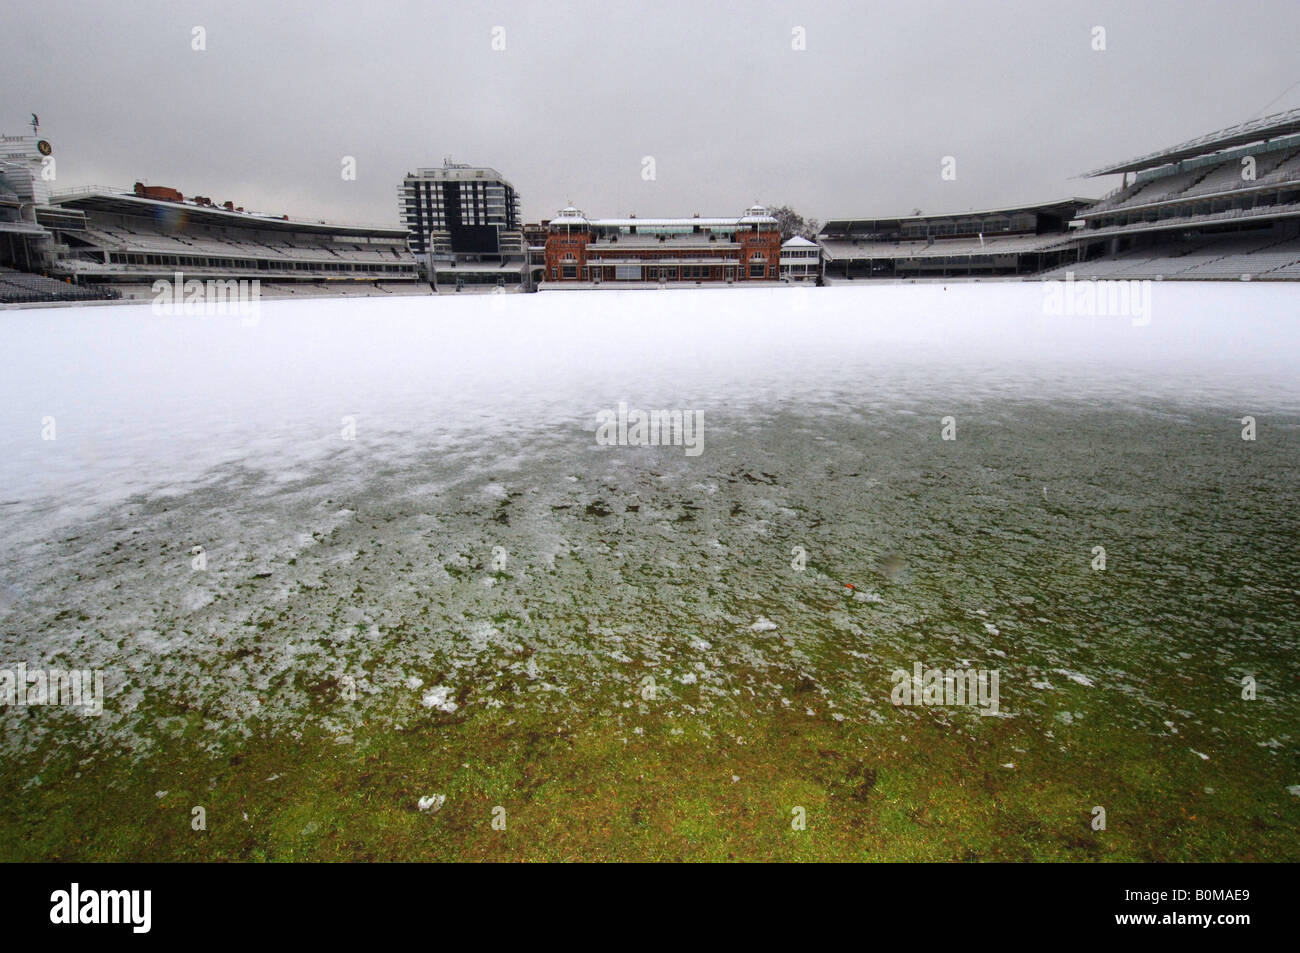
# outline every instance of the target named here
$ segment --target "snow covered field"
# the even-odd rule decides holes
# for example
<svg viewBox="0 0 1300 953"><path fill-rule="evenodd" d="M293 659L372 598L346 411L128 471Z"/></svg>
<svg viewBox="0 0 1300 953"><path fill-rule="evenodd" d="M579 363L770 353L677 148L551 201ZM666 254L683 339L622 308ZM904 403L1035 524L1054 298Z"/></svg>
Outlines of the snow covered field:
<svg viewBox="0 0 1300 953"><path fill-rule="evenodd" d="M1026 750L1068 750L1103 716L1109 729L1211 766L1246 747L1248 782L1281 793L1297 715L1296 535L1300 498L1300 292L1287 285L1154 285L1150 318L1047 316L1039 283L815 289L719 290L264 302L254 327L235 317L160 317L139 306L0 313L0 660L105 670L105 712L98 720L56 710L5 719L0 751L15 759L64 736L110 739L145 756L157 739L184 737L213 750L264 729L294 733L312 723L348 745L359 731L470 718L481 712L593 713L631 738L650 677L660 710L682 720L791 711L840 724L906 732L915 720L936 718L972 735L995 730L961 712L893 708L888 673L916 662L1002 668L1002 683L1003 761L1014 764ZM702 453L675 446L599 446L596 415L623 402L633 409L703 412ZM1244 673L1268 683L1247 720L1232 709ZM6 779L29 784L36 765L6 770ZM1110 557L1105 573L1089 569L1097 545ZM1257 419L1257 440L1243 441L1241 417Z"/></svg>
<svg viewBox="0 0 1300 953"><path fill-rule="evenodd" d="M1155 285L1150 324L1123 317L1045 316L1043 285L1002 283L854 288L597 293L263 302L260 324L248 328L236 317L158 317L147 306L7 312L0 317L0 475L7 505L6 538L38 507L42 532L136 493L185 492L234 464L263 469L282 483L327 458L346 471L345 450L359 458L396 462L434 452L482 451L478 464L499 465L511 441L557 427L577 434L595 429L595 412L625 398L638 407L691 407L715 415L748 403L814 406L843 399L845 412L943 414L948 397L1010 395L1102 400L1162 396L1266 412L1296 409L1300 294L1293 286ZM356 417L356 442L341 443L342 417ZM56 440L42 440L42 420L55 417Z"/></svg>

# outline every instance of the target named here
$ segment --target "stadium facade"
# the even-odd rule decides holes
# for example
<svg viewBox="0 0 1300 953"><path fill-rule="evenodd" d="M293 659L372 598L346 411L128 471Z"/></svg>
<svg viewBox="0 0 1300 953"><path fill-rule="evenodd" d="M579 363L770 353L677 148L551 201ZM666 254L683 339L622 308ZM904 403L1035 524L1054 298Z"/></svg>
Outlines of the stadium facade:
<svg viewBox="0 0 1300 953"><path fill-rule="evenodd" d="M1132 278L1174 280L1300 280L1300 108L1255 119L1160 150L1094 170L1087 177L1123 176L1122 185L1078 214L1083 224L1076 237L1076 261L1040 276L1057 279L1072 271L1077 278Z"/></svg>
<svg viewBox="0 0 1300 953"><path fill-rule="evenodd" d="M56 250L53 273L71 276L80 284L110 283L136 295L155 280L171 278L177 272L199 280L211 278L259 279L264 293L306 294L319 293L427 291L400 227L345 225L260 215L202 200L149 197L143 188L124 190L94 187L54 196L51 205L65 213L64 221L48 224Z"/></svg>
<svg viewBox="0 0 1300 953"><path fill-rule="evenodd" d="M399 212L406 229L410 249L424 263L435 287L441 290L462 290L478 286L501 287L510 290L531 290L532 271L529 267L529 252L521 221L519 195L509 181L494 169L445 161L442 167L420 169L405 176L399 191Z"/></svg>
<svg viewBox="0 0 1300 953"><path fill-rule="evenodd" d="M825 278L830 282L874 279L1030 276L1063 261L1075 259L1074 234L1070 227L1079 210L1092 200L1073 198L1052 203L942 215L918 215L896 218L852 218L828 220L816 239L823 250Z"/></svg>
<svg viewBox="0 0 1300 953"><path fill-rule="evenodd" d="M1086 178L1121 177L1119 186L1099 200L1071 198L1041 204L946 214L830 219L813 242L781 239L778 221L759 205L734 218L590 219L572 205L539 225L521 225L518 193L494 169L450 163L406 175L400 190L401 225L348 225L263 214L162 186L92 187L52 194L52 145L36 135L0 136L0 303L146 296L157 279L258 279L264 294L386 294L440 290L561 288L863 280L1119 278L1177 280L1300 280L1300 108L1252 120L1086 173ZM426 264L429 281L422 280L417 258Z"/></svg>
<svg viewBox="0 0 1300 953"><path fill-rule="evenodd" d="M781 248L779 222L762 206L755 205L742 216L730 218L629 218L590 219L574 206L565 207L547 225L543 287L589 287L602 285L778 282Z"/></svg>
<svg viewBox="0 0 1300 953"><path fill-rule="evenodd" d="M820 245L801 236L796 235L782 243L780 251L780 276L783 281L792 282L820 282L822 274L822 249Z"/></svg>
<svg viewBox="0 0 1300 953"><path fill-rule="evenodd" d="M294 219L246 211L229 200L219 205L200 195L188 198L173 188L137 184L131 189L92 186L52 195L39 187L43 150L37 141L19 144L6 138L7 157L0 169L0 267L0 300L14 302L105 297L150 298L156 280L257 279L262 295L360 295L428 292L401 226L360 226Z"/></svg>
<svg viewBox="0 0 1300 953"><path fill-rule="evenodd" d="M58 211L49 207L50 191L46 160L54 152L49 142L36 136L0 136L0 303L33 303L45 301L80 301L116 297L113 292L97 288L79 288L71 280L50 277L50 267L54 254L51 234L44 223L59 217Z"/></svg>
<svg viewBox="0 0 1300 953"><path fill-rule="evenodd" d="M825 277L830 282L861 279L986 278L1058 279L1066 277L1177 280L1300 280L1300 108L1251 120L1085 174L1085 179L1122 175L1121 185L1099 200L1073 198L1043 205L946 215L828 220L817 238L825 254Z"/></svg>

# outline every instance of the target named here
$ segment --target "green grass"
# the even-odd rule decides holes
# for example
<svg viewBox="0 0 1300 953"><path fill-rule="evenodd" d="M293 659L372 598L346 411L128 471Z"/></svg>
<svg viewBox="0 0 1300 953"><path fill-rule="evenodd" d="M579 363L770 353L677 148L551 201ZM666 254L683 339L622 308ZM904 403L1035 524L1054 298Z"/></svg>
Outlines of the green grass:
<svg viewBox="0 0 1300 953"><path fill-rule="evenodd" d="M1215 795L1204 794L1204 766L1158 748L1094 728L1065 754L1049 741L1012 754L1029 740L1001 719L986 719L961 734L928 717L857 726L807 716L796 707L757 717L744 711L685 720L647 706L622 718L529 715L527 709L480 711L463 718L430 715L404 730L359 728L347 746L310 729L299 740L281 732L227 745L218 755L199 752L198 720L142 757L81 751L67 743L49 752L37 786L12 763L3 764L7 796L0 811L0 858L7 860L350 861L396 860L1029 861L1283 860L1296 857L1295 809L1282 788L1274 796L1238 764L1215 771ZM416 799L436 792L448 798L438 813L420 813ZM1092 831L1092 806L1106 806L1108 830ZM206 831L191 828L195 805L206 809ZM492 829L494 807L505 807L506 830ZM796 806L806 810L806 830L791 828Z"/></svg>

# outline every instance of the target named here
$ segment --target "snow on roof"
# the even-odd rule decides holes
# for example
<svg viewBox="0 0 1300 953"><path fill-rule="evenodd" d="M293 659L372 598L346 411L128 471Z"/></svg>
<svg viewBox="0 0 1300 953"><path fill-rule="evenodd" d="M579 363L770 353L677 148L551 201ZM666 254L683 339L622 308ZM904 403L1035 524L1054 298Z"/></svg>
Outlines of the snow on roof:
<svg viewBox="0 0 1300 953"><path fill-rule="evenodd" d="M755 205L750 207L745 215L738 220L740 224L765 224L774 223L778 220L771 216L766 208L760 205Z"/></svg>

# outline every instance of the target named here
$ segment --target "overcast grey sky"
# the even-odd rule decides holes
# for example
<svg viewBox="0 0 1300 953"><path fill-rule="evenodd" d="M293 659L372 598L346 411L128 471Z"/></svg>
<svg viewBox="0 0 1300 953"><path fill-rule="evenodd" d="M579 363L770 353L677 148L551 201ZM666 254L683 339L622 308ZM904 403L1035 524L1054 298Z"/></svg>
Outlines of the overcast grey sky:
<svg viewBox="0 0 1300 953"><path fill-rule="evenodd" d="M1300 3L1295 0L1061 2L1057 0L866 2L731 0L478 3L385 1L291 4L260 0L95 3L47 1L9 4L0 36L0 132L22 133L33 110L55 148L59 189L94 184L127 186L138 179L262 211L357 222L397 222L397 186L406 170L454 159L498 168L521 192L526 220L535 221L571 201L592 215L735 215L751 203L787 204L814 218L964 210L1103 193L1119 180L1074 180L1080 172L1247 119L1300 79ZM1298 85L1268 111L1300 105ZM956 158L956 181L940 179L941 160ZM356 181L340 176L343 156L356 157ZM1093 27L1105 27L1106 51L1092 50ZM196 25L206 32L206 51L191 49ZM645 155L655 157L655 180L641 176ZM793 50L794 27L803 27L807 49Z"/></svg>

